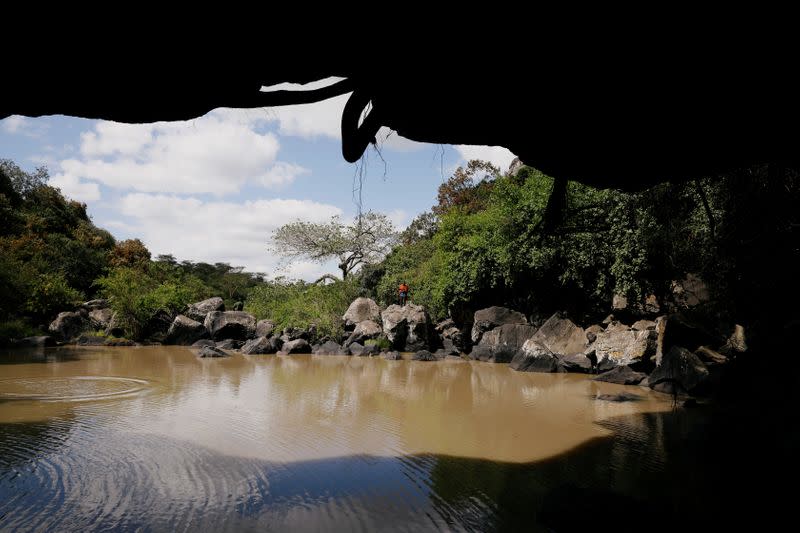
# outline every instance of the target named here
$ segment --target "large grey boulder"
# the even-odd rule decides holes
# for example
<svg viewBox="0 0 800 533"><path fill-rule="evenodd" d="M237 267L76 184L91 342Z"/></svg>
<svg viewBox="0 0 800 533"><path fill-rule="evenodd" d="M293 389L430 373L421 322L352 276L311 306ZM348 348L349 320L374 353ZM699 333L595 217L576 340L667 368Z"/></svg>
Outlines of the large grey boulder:
<svg viewBox="0 0 800 533"><path fill-rule="evenodd" d="M88 316L91 327L98 330L106 330L111 325L114 314L113 310L109 308L101 308L89 311Z"/></svg>
<svg viewBox="0 0 800 533"><path fill-rule="evenodd" d="M228 311L224 312L214 311L207 314L205 320L204 324L212 338L216 340L227 339L246 340L255 336L256 326L256 321L254 316L241 311Z"/></svg>
<svg viewBox="0 0 800 533"><path fill-rule="evenodd" d="M423 306L412 304L408 304L404 306L390 305L381 315L383 329L386 336L396 350L403 351L414 351L429 348L430 319Z"/></svg>
<svg viewBox="0 0 800 533"><path fill-rule="evenodd" d="M613 322L602 332L597 334L594 346L598 369L607 370L617 366L632 366L636 368L644 368L652 365L651 357L655 354L656 344L656 333L650 330L639 331L633 330L618 322Z"/></svg>
<svg viewBox="0 0 800 533"><path fill-rule="evenodd" d="M534 326L519 324L505 324L482 334L479 345L472 350L471 357L478 360L500 363L508 363L515 357L527 340L531 338L536 334L537 330Z"/></svg>
<svg viewBox="0 0 800 533"><path fill-rule="evenodd" d="M164 344L187 345L191 345L201 339L208 337L208 332L203 324L183 315L178 315L171 324L164 339Z"/></svg>
<svg viewBox="0 0 800 533"><path fill-rule="evenodd" d="M311 353L311 347L309 343L304 339L297 339L284 343L281 348L281 353L290 354L307 354Z"/></svg>
<svg viewBox="0 0 800 533"><path fill-rule="evenodd" d="M567 372L578 373L591 373L593 369L593 364L590 358L586 355L582 353L577 354L557 355L561 369Z"/></svg>
<svg viewBox="0 0 800 533"><path fill-rule="evenodd" d="M347 355L343 348L337 343L331 340L329 340L315 348L311 353L322 355Z"/></svg>
<svg viewBox="0 0 800 533"><path fill-rule="evenodd" d="M202 323L205 319L208 313L218 311L225 311L224 300L220 297L213 297L208 299L198 302L189 305L185 313L185 316Z"/></svg>
<svg viewBox="0 0 800 533"><path fill-rule="evenodd" d="M471 338L473 343L478 344L485 332L505 324L527 324L528 322L524 314L504 307L495 306L475 311Z"/></svg>
<svg viewBox="0 0 800 533"><path fill-rule="evenodd" d="M441 359L436 355L427 350L420 350L413 354L411 359L414 361L437 361Z"/></svg>
<svg viewBox="0 0 800 533"><path fill-rule="evenodd" d="M708 369L698 356L682 347L674 346L664 356L659 364L648 377L648 383L651 388L658 391L672 394L693 393L708 379L709 375Z"/></svg>
<svg viewBox="0 0 800 533"><path fill-rule="evenodd" d="M208 339L201 339L191 344L191 347L199 349L206 346L215 347L216 347L216 343L212 340Z"/></svg>
<svg viewBox="0 0 800 533"><path fill-rule="evenodd" d="M384 359L389 360L403 360L402 356L399 352L395 351L390 351L388 352L382 352L381 355Z"/></svg>
<svg viewBox="0 0 800 533"><path fill-rule="evenodd" d="M381 326L372 320L366 320L356 324L355 328L346 341L345 341L344 346L348 346L355 342L362 344L367 340L376 338L382 334Z"/></svg>
<svg viewBox="0 0 800 533"><path fill-rule="evenodd" d="M554 354L558 356L574 355L583 353L587 347L588 343L585 331L568 319L560 317L558 312L549 318L536 332L532 337L533 340L541 344Z"/></svg>
<svg viewBox="0 0 800 533"><path fill-rule="evenodd" d="M241 353L248 355L261 354L272 354L277 352L279 347L273 339L262 336L246 342L241 348Z"/></svg>
<svg viewBox="0 0 800 533"><path fill-rule="evenodd" d="M229 354L218 348L209 346L205 346L200 349L198 355L202 358L214 358L229 357Z"/></svg>
<svg viewBox="0 0 800 533"><path fill-rule="evenodd" d="M625 385L638 385L647 377L645 373L636 372L627 366L620 366L603 373L594 378L595 381L609 382L610 383Z"/></svg>
<svg viewBox="0 0 800 533"><path fill-rule="evenodd" d="M441 344L448 353L457 354L468 351L471 344L469 336L456 325L452 318L448 318L436 325L435 329L441 339Z"/></svg>
<svg viewBox="0 0 800 533"><path fill-rule="evenodd" d="M352 302L345 313L342 317L346 328L354 327L359 323L367 320L371 320L376 322L381 319L381 313L380 308L375 301L369 298L359 297Z"/></svg>
<svg viewBox="0 0 800 533"><path fill-rule="evenodd" d="M375 345L362 345L356 342L351 344L348 349L351 355L358 356L366 357L375 355L379 355L380 349Z"/></svg>
<svg viewBox="0 0 800 533"><path fill-rule="evenodd" d="M258 321L256 325L256 337L269 337L274 332L275 328L275 324L272 320L264 319Z"/></svg>
<svg viewBox="0 0 800 533"><path fill-rule="evenodd" d="M49 325L49 332L59 339L64 340L71 340L80 334L85 328L87 324L83 314L78 312L63 312L58 314L57 318Z"/></svg>
<svg viewBox="0 0 800 533"><path fill-rule="evenodd" d="M520 371L550 373L559 371L560 370L558 357L554 354L545 346L539 342L529 338L524 344L521 349L512 360L509 366L514 370Z"/></svg>

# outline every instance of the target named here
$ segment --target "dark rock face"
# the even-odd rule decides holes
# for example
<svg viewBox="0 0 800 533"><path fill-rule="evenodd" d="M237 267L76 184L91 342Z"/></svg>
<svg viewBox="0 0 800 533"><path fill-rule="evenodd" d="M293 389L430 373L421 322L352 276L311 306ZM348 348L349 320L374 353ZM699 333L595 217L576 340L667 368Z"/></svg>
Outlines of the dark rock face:
<svg viewBox="0 0 800 533"><path fill-rule="evenodd" d="M215 311L210 313L206 316L204 324L212 338L216 340L227 339L245 340L255 336L256 322L255 317L247 313L238 311L229 311L225 312Z"/></svg>
<svg viewBox="0 0 800 533"><path fill-rule="evenodd" d="M443 338L442 341L443 349L447 355L459 355L461 351L454 341L449 338Z"/></svg>
<svg viewBox="0 0 800 533"><path fill-rule="evenodd" d="M216 347L216 343L213 341L209 339L203 339L196 341L190 346L193 348L201 348L205 346Z"/></svg>
<svg viewBox="0 0 800 533"><path fill-rule="evenodd" d="M598 376L593 380L625 385L639 385L647 376L643 373L633 371L629 366L619 366Z"/></svg>
<svg viewBox="0 0 800 533"><path fill-rule="evenodd" d="M87 325L86 320L82 314L77 312L63 312L58 314L57 318L49 325L49 331L57 338L63 340L70 340L76 337Z"/></svg>
<svg viewBox="0 0 800 533"><path fill-rule="evenodd" d="M225 350L232 350L239 349L244 343L243 341L231 339L224 339L226 340L219 341L215 343L215 347Z"/></svg>
<svg viewBox="0 0 800 533"><path fill-rule="evenodd" d="M412 351L424 349L429 347L429 340L430 320L428 314L422 306L410 304L404 306L394 305L389 306L381 315L384 333L395 349L401 351Z"/></svg>
<svg viewBox="0 0 800 533"><path fill-rule="evenodd" d="M621 402L641 401L644 398L642 396L627 392L623 392L618 394L602 394L597 396L596 399L602 401Z"/></svg>
<svg viewBox="0 0 800 533"><path fill-rule="evenodd" d="M193 320L183 315L178 315L171 324L164 340L164 344L191 345L196 341L209 336L206 328L199 322Z"/></svg>
<svg viewBox="0 0 800 533"><path fill-rule="evenodd" d="M101 336L89 335L80 335L77 340L76 343L81 346L102 346L106 344L106 338Z"/></svg>
<svg viewBox="0 0 800 533"><path fill-rule="evenodd" d="M673 346L662 359L660 363L650 375L648 379L650 388L661 392L674 393L694 393L709 377L708 370L702 361L693 353L681 347Z"/></svg>
<svg viewBox="0 0 800 533"><path fill-rule="evenodd" d="M395 351L390 351L388 352L384 352L380 355L385 359L388 360L403 360L402 356L399 352Z"/></svg>
<svg viewBox="0 0 800 533"><path fill-rule="evenodd" d="M93 309L88 313L90 324L92 328L106 330L111 324L113 316L113 311L109 308Z"/></svg>
<svg viewBox="0 0 800 533"><path fill-rule="evenodd" d="M368 320L376 322L381 321L381 313L380 308L375 301L369 298L359 297L351 303L344 315L342 317L346 328L350 328L354 327L359 323Z"/></svg>
<svg viewBox="0 0 800 533"><path fill-rule="evenodd" d="M550 373L559 371L559 362L558 357L554 354L544 345L530 338L523 346L519 353L514 357L509 366L513 369L519 371L537 372Z"/></svg>
<svg viewBox="0 0 800 533"><path fill-rule="evenodd" d="M365 357L374 356L379 354L380 350L376 345L368 345L364 346L358 343L353 343L349 348L351 355Z"/></svg>
<svg viewBox="0 0 800 533"><path fill-rule="evenodd" d="M690 350L695 350L701 346L718 346L724 342L724 336L718 334L712 331L704 325L685 316L680 314L672 314L668 318L660 319L665 321L658 326L663 330L662 351L669 351L672 347L677 346L685 347Z"/></svg>
<svg viewBox="0 0 800 533"><path fill-rule="evenodd" d="M710 292L705 282L695 274L689 273L685 279L673 281L671 286L673 301L678 308L691 308L710 301Z"/></svg>
<svg viewBox="0 0 800 533"><path fill-rule="evenodd" d="M222 297L213 297L190 305L186 311L185 316L202 323L205 319L208 313L218 311L224 311L225 309L224 303Z"/></svg>
<svg viewBox="0 0 800 533"><path fill-rule="evenodd" d="M297 339L283 344L281 348L281 353L292 354L307 354L311 353L311 347L309 343L304 339Z"/></svg>
<svg viewBox="0 0 800 533"><path fill-rule="evenodd" d="M560 356L582 354L586 348L588 344L585 331L570 320L566 318L561 318L557 312L551 316L538 330L531 338L535 341L544 346L555 355Z"/></svg>
<svg viewBox="0 0 800 533"><path fill-rule="evenodd" d="M748 348L746 340L746 336L744 326L736 324L733 332L720 350L728 354L734 355L746 352Z"/></svg>
<svg viewBox="0 0 800 533"><path fill-rule="evenodd" d="M592 362L585 354L571 354L571 355L558 356L560 367L567 372L586 373L591 373L593 368Z"/></svg>
<svg viewBox="0 0 800 533"><path fill-rule="evenodd" d="M269 354L276 353L277 350L274 342L267 338L262 336L248 341L241 347L241 353L248 355L261 354Z"/></svg>
<svg viewBox="0 0 800 533"><path fill-rule="evenodd" d="M480 343L473 349L472 354L473 359L499 363L509 363L521 349L525 342L536 334L537 330L534 326L517 324L505 324L483 333Z"/></svg>
<svg viewBox="0 0 800 533"><path fill-rule="evenodd" d="M13 347L26 348L35 348L44 347L55 346L56 344L55 340L50 336L35 336L31 337L28 337L17 340L13 343Z"/></svg>
<svg viewBox="0 0 800 533"><path fill-rule="evenodd" d="M415 361L438 361L439 359L437 356L426 350L420 350L413 354L411 359Z"/></svg>
<svg viewBox="0 0 800 533"><path fill-rule="evenodd" d="M493 306L475 312L471 337L473 343L478 344L485 332L505 324L527 324L528 322L524 314L503 307Z"/></svg>
<svg viewBox="0 0 800 533"><path fill-rule="evenodd" d="M705 364L710 365L720 365L728 363L728 358L720 353L705 346L701 346L694 352Z"/></svg>
<svg viewBox="0 0 800 533"><path fill-rule="evenodd" d="M256 337L269 337L273 332L275 328L275 324L270 320L265 319L263 320L259 320L256 325L256 331L255 333Z"/></svg>
<svg viewBox="0 0 800 533"><path fill-rule="evenodd" d="M347 346L355 342L362 344L367 340L376 338L382 334L382 328L374 321L370 320L366 320L356 324L355 328L343 345Z"/></svg>
<svg viewBox="0 0 800 533"><path fill-rule="evenodd" d="M104 299L95 299L83 303L81 306L84 310L90 311L102 309L109 308L109 304L108 300Z"/></svg>
<svg viewBox="0 0 800 533"><path fill-rule="evenodd" d="M220 349L215 347L205 346L200 349L198 355L202 358L209 358L230 357L227 353Z"/></svg>
<svg viewBox="0 0 800 533"><path fill-rule="evenodd" d="M632 365L636 367L643 368L651 364L652 357L655 353L655 334L649 330L641 331L635 331L620 323L613 322L602 332L597 334L594 348L598 366L601 370L621 366Z"/></svg>
<svg viewBox="0 0 800 533"><path fill-rule="evenodd" d="M317 347L316 350L312 350L312 353L323 355L346 355L346 354L342 347L337 343L331 340L328 340L322 344Z"/></svg>

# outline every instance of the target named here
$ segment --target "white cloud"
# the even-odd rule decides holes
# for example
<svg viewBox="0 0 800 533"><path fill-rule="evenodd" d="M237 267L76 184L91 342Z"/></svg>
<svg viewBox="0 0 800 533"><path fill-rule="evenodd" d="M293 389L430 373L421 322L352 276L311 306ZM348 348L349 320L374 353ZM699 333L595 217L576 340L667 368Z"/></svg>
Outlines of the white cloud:
<svg viewBox="0 0 800 533"><path fill-rule="evenodd" d="M465 162L470 160L477 159L491 162L503 172L507 171L510 164L515 156L511 151L503 147L496 146L453 145Z"/></svg>
<svg viewBox="0 0 800 533"><path fill-rule="evenodd" d="M347 79L342 77L330 77L314 81L304 84L285 82L270 86L261 86L261 92L272 92L281 90L294 91L304 91L313 90L329 86L345 79Z"/></svg>
<svg viewBox="0 0 800 533"><path fill-rule="evenodd" d="M66 196L78 201L83 202L98 201L101 196L99 188L96 183L85 182L72 175L66 174L58 174L50 178L49 184L60 189Z"/></svg>
<svg viewBox="0 0 800 533"><path fill-rule="evenodd" d="M28 121L25 117L18 115L12 115L0 120L0 128L8 133L16 133L24 129L27 125Z"/></svg>
<svg viewBox="0 0 800 533"><path fill-rule="evenodd" d="M302 167L284 163L277 169L271 168L279 149L279 142L273 133L257 133L246 123L231 121L212 114L192 121L135 125L99 122L93 131L84 133L80 150L84 157L80 159L67 159L61 162L62 174L73 180L80 178L96 181L110 187L148 192L211 193L219 196L238 192L246 182L251 181L267 186L287 184L301 171Z"/></svg>
<svg viewBox="0 0 800 533"><path fill-rule="evenodd" d="M141 238L153 254L172 254L181 259L210 262L226 261L232 264L246 266L248 270L272 273L279 265L281 259L268 250L269 239L273 230L286 223L298 219L321 222L343 212L335 206L306 200L282 199L247 201L241 203L203 200L160 194L131 193L124 196L119 206L121 214L129 218L130 222L122 223L130 233ZM312 280L330 269L316 264L298 262L287 268L288 275Z"/></svg>
<svg viewBox="0 0 800 533"><path fill-rule="evenodd" d="M312 173L309 169L295 164L283 162L276 162L261 178L261 184L266 187L276 187L289 184L295 180L297 176L303 175Z"/></svg>

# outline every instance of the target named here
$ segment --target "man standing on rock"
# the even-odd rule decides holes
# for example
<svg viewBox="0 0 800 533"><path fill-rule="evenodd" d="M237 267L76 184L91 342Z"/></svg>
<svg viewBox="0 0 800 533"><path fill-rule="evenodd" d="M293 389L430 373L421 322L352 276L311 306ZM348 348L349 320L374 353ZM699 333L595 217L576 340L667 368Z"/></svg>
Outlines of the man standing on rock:
<svg viewBox="0 0 800 533"><path fill-rule="evenodd" d="M403 281L398 287L399 303L403 307L406 303L408 298L409 288L407 284Z"/></svg>

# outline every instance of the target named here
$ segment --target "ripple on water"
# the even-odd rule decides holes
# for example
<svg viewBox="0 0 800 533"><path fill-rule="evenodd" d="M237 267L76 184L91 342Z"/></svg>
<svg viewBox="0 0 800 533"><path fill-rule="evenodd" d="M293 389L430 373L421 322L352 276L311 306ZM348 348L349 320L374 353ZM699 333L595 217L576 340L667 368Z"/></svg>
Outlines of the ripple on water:
<svg viewBox="0 0 800 533"><path fill-rule="evenodd" d="M35 377L0 379L0 400L57 401L77 402L129 396L142 392L150 382L140 379L123 377L101 376L75 376L73 377Z"/></svg>

